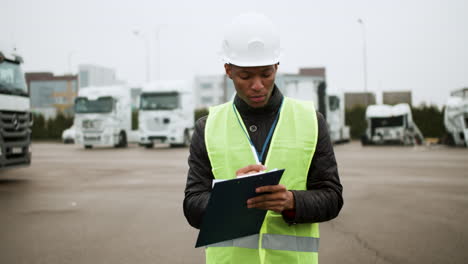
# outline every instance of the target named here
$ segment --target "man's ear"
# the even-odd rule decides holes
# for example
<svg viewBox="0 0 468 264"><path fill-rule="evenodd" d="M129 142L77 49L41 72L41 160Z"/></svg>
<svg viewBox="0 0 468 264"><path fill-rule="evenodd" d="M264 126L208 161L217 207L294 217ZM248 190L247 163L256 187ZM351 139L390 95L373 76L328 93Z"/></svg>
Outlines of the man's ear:
<svg viewBox="0 0 468 264"><path fill-rule="evenodd" d="M226 63L227 64L224 64L225 71L227 76L231 79L232 79L232 69L231 65L230 65Z"/></svg>

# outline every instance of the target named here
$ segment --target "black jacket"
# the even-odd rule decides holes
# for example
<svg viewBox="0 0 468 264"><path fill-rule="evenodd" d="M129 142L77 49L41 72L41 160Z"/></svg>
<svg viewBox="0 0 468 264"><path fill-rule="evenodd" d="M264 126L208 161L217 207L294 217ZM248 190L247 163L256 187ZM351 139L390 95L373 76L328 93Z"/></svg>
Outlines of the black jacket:
<svg viewBox="0 0 468 264"><path fill-rule="evenodd" d="M290 190L294 193L296 213L294 220L284 220L290 223L308 223L328 221L336 217L343 206L342 190L333 149L328 132L327 124L322 114L317 111L318 127L318 139L315 152L308 173L306 191ZM207 118L206 116L197 120L190 148L190 155L188 159L189 168L183 207L185 216L190 224L196 228L200 228L203 215L209 199L212 183L214 178L205 143L205 126ZM236 96L234 102L246 127L254 125L258 128L255 132L248 131L250 137L257 150L261 150L264 142L281 104L283 97L279 89L275 86L270 99L266 106L260 109L251 108L242 100ZM266 153L263 157L262 164L264 164L269 146L268 142Z"/></svg>

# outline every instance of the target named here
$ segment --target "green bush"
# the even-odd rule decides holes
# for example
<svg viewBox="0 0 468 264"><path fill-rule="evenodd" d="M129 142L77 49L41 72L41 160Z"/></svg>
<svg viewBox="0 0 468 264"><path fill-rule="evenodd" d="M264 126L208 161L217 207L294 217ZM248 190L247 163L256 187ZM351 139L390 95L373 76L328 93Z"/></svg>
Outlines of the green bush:
<svg viewBox="0 0 468 264"><path fill-rule="evenodd" d="M40 114L34 113L33 116L32 136L32 139L35 140L40 139L38 140L44 139L47 137L47 133L46 124L47 120L45 120L44 116Z"/></svg>
<svg viewBox="0 0 468 264"><path fill-rule="evenodd" d="M437 106L433 105L428 106L423 103L418 107L412 107L412 111L413 119L423 135L425 137L441 138L444 134L445 130L443 118L443 111L438 108Z"/></svg>
<svg viewBox="0 0 468 264"><path fill-rule="evenodd" d="M195 116L195 121L199 119L204 116L208 115L208 108L199 108L201 109L196 109L194 114Z"/></svg>
<svg viewBox="0 0 468 264"><path fill-rule="evenodd" d="M363 134L365 133L365 129L367 128L367 124L365 119L365 115L366 107L364 106L356 106L349 110L346 110L345 117L345 124L350 127L350 135L352 139L360 139Z"/></svg>
<svg viewBox="0 0 468 264"><path fill-rule="evenodd" d="M137 108L136 110L132 110L132 130L138 130L139 126L139 112Z"/></svg>
<svg viewBox="0 0 468 264"><path fill-rule="evenodd" d="M61 140L61 136L63 131L73 125L73 116L65 116L64 114L60 113L54 118L46 120L42 114L33 114L34 121L32 129L32 140Z"/></svg>

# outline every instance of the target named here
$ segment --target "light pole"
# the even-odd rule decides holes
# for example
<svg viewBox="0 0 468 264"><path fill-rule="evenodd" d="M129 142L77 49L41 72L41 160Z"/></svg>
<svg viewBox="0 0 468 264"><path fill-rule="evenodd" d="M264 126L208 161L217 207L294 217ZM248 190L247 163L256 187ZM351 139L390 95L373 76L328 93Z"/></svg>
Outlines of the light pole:
<svg viewBox="0 0 468 264"><path fill-rule="evenodd" d="M160 26L157 26L155 30L155 35L157 46L157 52L156 57L157 55L156 61L157 63L156 68L157 66L156 73L156 79L159 80L160 78L160 43Z"/></svg>
<svg viewBox="0 0 468 264"><path fill-rule="evenodd" d="M364 21L360 18L356 21L362 26L363 44L363 65L364 83L364 89L366 96L366 107L368 103L367 84L367 58L366 31Z"/></svg>
<svg viewBox="0 0 468 264"><path fill-rule="evenodd" d="M146 51L146 61L145 59L146 67L146 81L149 82L150 80L150 50L149 39L147 38L143 35L137 30L134 30L133 33L135 36L139 36L140 37L144 40Z"/></svg>
<svg viewBox="0 0 468 264"><path fill-rule="evenodd" d="M70 51L68 54L68 72L71 76L73 74L72 71L72 55L76 52L74 51Z"/></svg>
<svg viewBox="0 0 468 264"><path fill-rule="evenodd" d="M156 79L159 80L161 76L160 77L161 71L161 66L160 68L161 62L161 29L166 26L168 25L166 24L157 24L155 30L154 34L155 32L156 50Z"/></svg>

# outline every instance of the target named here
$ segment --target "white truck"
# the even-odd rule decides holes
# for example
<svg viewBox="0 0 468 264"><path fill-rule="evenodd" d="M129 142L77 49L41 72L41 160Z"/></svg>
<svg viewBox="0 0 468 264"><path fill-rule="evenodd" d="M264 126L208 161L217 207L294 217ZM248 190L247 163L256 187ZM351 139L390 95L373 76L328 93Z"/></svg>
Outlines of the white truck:
<svg viewBox="0 0 468 264"><path fill-rule="evenodd" d="M444 115L444 124L446 129L449 134L449 144L453 144L459 146L463 146L468 147L468 88L464 88L459 90L453 91L447 102Z"/></svg>
<svg viewBox="0 0 468 264"><path fill-rule="evenodd" d="M350 139L350 127L345 125L345 116L344 101L341 95L326 92L328 91L323 77L292 74L278 74L277 76L276 83L284 95L294 99L307 100L314 102L315 107L325 118L328 124L330 139L333 143L339 143L348 142Z"/></svg>
<svg viewBox="0 0 468 264"><path fill-rule="evenodd" d="M331 141L335 143L342 143L350 141L350 127L345 125L345 109L343 97L343 94L328 94L327 116L326 117L329 128L329 133Z"/></svg>
<svg viewBox="0 0 468 264"><path fill-rule="evenodd" d="M25 77L20 65L24 62L20 56L8 53L3 49L0 48L0 169L17 166L28 166L31 162L31 140L32 116L30 110L30 101L28 89L25 81Z"/></svg>
<svg viewBox="0 0 468 264"><path fill-rule="evenodd" d="M79 88L78 96L75 100L75 115L74 119L75 137L75 143L82 145L86 148L91 148L95 146L127 147L128 141L128 136L131 131L131 99L130 88L125 85L117 85L113 86L102 86Z"/></svg>
<svg viewBox="0 0 468 264"><path fill-rule="evenodd" d="M139 145L149 148L153 147L155 143L169 143L171 147L178 146L189 146L194 126L194 103L192 87L189 82L176 80L170 80L168 81L157 81L143 85L139 105L139 137L140 135Z"/></svg>
<svg viewBox="0 0 468 264"><path fill-rule="evenodd" d="M410 106L405 103L392 106L390 105L369 105L366 110L366 115L367 126L365 134L361 139L361 143L364 145L375 145L391 144L414 145L418 145L423 143L424 139L422 134L412 118L412 114Z"/></svg>

